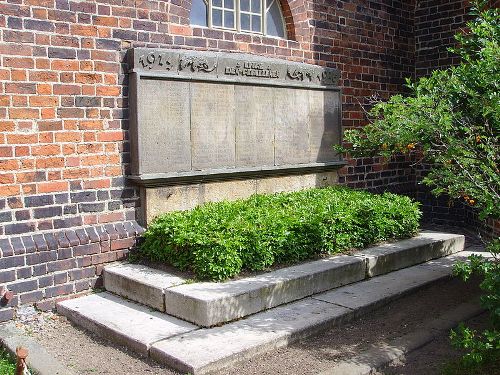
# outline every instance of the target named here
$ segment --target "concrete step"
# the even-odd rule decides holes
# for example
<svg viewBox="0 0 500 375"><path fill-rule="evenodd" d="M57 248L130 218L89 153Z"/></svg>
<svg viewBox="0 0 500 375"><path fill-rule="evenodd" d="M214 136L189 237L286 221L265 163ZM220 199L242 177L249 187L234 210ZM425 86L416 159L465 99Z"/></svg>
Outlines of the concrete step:
<svg viewBox="0 0 500 375"><path fill-rule="evenodd" d="M107 266L104 271L104 285L107 290L195 324L205 327L215 326L247 316L255 313L344 285L413 265L463 250L464 237L460 235L432 232L424 232L413 238L370 248L355 253L351 256L340 255L278 270L260 275L221 283L212 283L208 282L183 284L183 279L139 265Z"/></svg>
<svg viewBox="0 0 500 375"><path fill-rule="evenodd" d="M168 288L185 283L185 279L160 270L154 269L143 265L126 263L120 263L111 265L105 267L103 272L104 288L108 291L126 298L135 301L163 312L165 311L164 291Z"/></svg>
<svg viewBox="0 0 500 375"><path fill-rule="evenodd" d="M128 346L134 350L181 371L195 375L223 369L263 352L284 346L296 340L319 332L327 328L343 323L368 312L379 306L428 284L450 276L453 264L458 260L464 260L472 253L463 251L450 256L364 280L287 304L276 307L218 327L197 329L196 326L123 299L108 293L101 293L58 303L58 311L76 323L109 339Z"/></svg>
<svg viewBox="0 0 500 375"><path fill-rule="evenodd" d="M197 326L162 313L153 311L149 308L129 301L109 293L103 292L57 303L57 311L75 323L110 340L122 345L126 346L139 353L147 356L150 346L157 341L198 329Z"/></svg>

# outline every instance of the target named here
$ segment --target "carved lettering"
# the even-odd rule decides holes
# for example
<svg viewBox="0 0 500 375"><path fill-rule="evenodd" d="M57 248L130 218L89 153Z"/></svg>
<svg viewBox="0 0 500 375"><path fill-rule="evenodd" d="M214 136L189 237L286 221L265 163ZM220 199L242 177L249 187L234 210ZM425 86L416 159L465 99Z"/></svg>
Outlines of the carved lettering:
<svg viewBox="0 0 500 375"><path fill-rule="evenodd" d="M248 77L269 78L279 78L279 70L273 70L270 65L262 64L264 63L248 62L243 62L243 64L236 63L235 67L226 67L224 71L225 75L244 76Z"/></svg>

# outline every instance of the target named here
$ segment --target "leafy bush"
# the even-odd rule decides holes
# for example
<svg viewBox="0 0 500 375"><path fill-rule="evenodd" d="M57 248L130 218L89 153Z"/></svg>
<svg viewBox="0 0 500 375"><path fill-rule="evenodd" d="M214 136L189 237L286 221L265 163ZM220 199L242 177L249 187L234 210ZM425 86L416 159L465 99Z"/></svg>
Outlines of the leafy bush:
<svg viewBox="0 0 500 375"><path fill-rule="evenodd" d="M333 254L356 248L360 248L376 242L397 238L409 237L417 232L420 213L417 203L412 202L409 198L388 193L378 195L336 187L313 189L290 193L281 193L270 195L254 195L248 199L229 202L208 203L189 211L168 213L156 219L146 231L139 255L153 261L166 262L182 270L191 269L200 279L223 280L239 274L243 270L257 271L266 269L275 264L291 264L323 254Z"/></svg>
<svg viewBox="0 0 500 375"><path fill-rule="evenodd" d="M489 311L490 315L491 328L479 333L469 328L462 324L456 330L452 330L450 337L453 345L458 348L466 349L467 351L462 360L464 365L468 367L472 367L483 363L494 362L500 359L500 247L500 240L496 239L489 244L488 249L493 256L490 260L478 255L472 255L469 259L469 263L459 263L454 268L454 274L462 277L464 281L468 280L472 274L476 273L484 277L479 287L486 293L481 296L481 305Z"/></svg>

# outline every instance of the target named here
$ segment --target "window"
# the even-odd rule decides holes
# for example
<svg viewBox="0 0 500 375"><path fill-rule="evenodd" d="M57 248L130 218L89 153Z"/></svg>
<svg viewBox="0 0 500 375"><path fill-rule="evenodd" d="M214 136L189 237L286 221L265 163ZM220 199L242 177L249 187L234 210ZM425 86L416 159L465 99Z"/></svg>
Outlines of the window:
<svg viewBox="0 0 500 375"><path fill-rule="evenodd" d="M285 27L280 5L278 0L192 0L192 7L190 17L191 24L199 26L240 31L284 38L286 37Z"/></svg>

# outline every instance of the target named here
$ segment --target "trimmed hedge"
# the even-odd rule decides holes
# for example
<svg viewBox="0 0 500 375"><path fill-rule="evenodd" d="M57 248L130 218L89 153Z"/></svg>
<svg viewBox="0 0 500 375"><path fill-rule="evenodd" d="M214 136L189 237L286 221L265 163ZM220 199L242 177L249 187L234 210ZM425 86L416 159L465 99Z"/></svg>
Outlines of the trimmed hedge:
<svg viewBox="0 0 500 375"><path fill-rule="evenodd" d="M292 264L324 254L333 254L364 247L374 243L391 239L409 237L417 233L421 214L417 204L407 197L388 193L380 195L339 187L330 187L296 192L267 195L254 195L248 199L229 202L208 203L189 211L173 212L158 217L149 227L144 235L145 239L140 248L139 256L154 261L168 263L182 270L191 269L199 279L222 280L235 276L243 270L257 271L267 269L274 264Z"/></svg>

